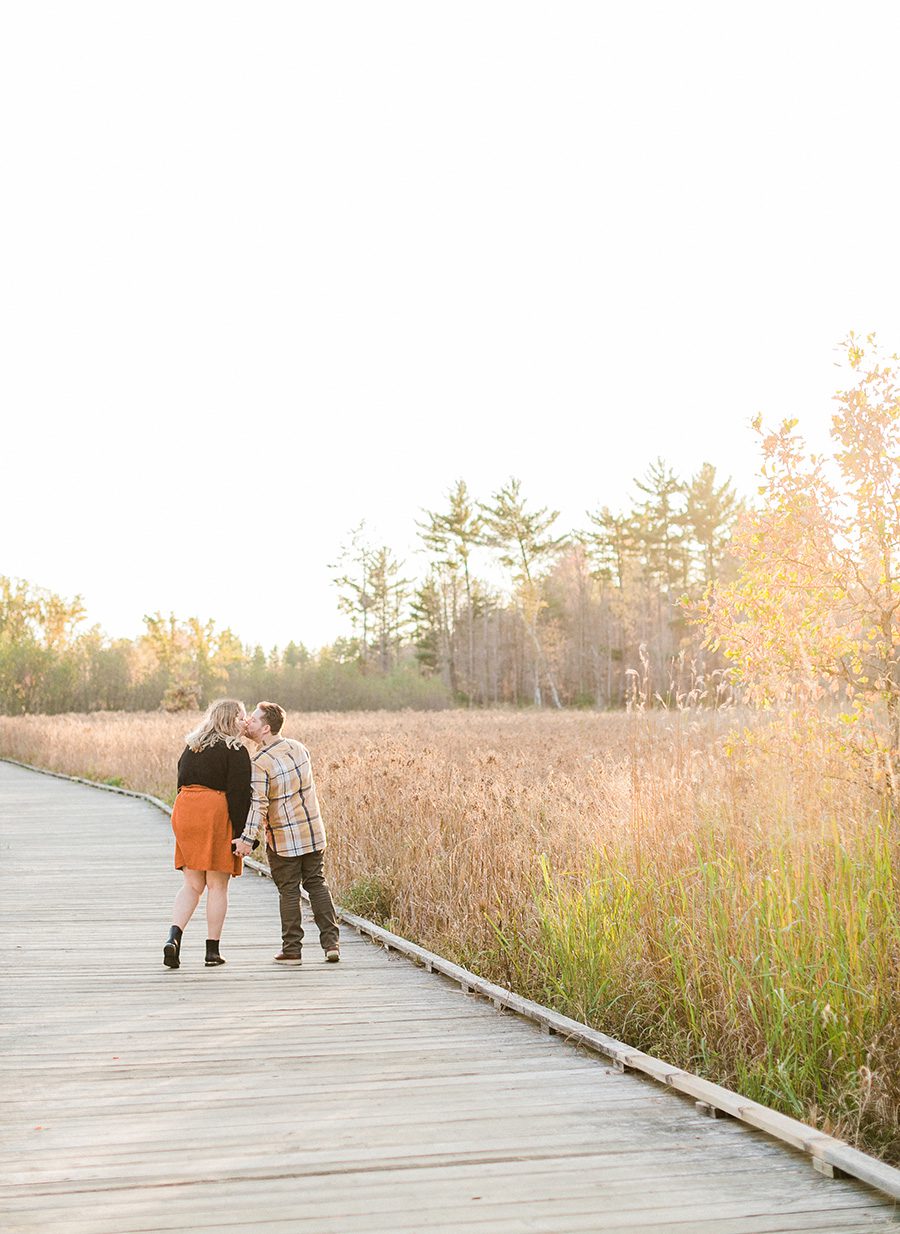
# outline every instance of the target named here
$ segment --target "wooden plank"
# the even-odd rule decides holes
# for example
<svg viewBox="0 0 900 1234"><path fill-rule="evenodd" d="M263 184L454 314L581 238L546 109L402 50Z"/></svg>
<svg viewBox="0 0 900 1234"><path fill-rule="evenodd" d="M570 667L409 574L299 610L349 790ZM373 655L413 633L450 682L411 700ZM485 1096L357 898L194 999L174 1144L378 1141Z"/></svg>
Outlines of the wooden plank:
<svg viewBox="0 0 900 1234"><path fill-rule="evenodd" d="M360 1170L351 1163L341 1175L356 1194L364 1191L368 1196L410 1199L419 1187L428 1195L460 1196L472 1192L486 1195L511 1186L518 1192L522 1185L562 1182L568 1195L581 1180L644 1182L647 1177L647 1162L628 1155L616 1157L588 1153L562 1157L461 1163L453 1166L414 1166L410 1163L393 1169ZM174 1206L207 1208L207 1189L215 1195L216 1205L230 1209L244 1202L258 1203L257 1193L243 1179L215 1179L202 1192L190 1183L168 1185L165 1190L168 1211ZM159 1194L156 1188L115 1189L92 1193L94 1211L126 1212L143 1211L149 1197ZM320 1185L329 1175L311 1172L267 1179L266 1202L292 1197L300 1188L320 1186L318 1198L332 1195L330 1187ZM657 1159L659 1180L691 1178L709 1156L679 1152L663 1154ZM725 1158L714 1162L709 1175L755 1170L755 1163ZM71 1189L47 1200L45 1210L51 1217L56 1210L49 1205L70 1202ZM31 1199L27 1195L7 1200L10 1211L27 1211ZM778 1167L786 1174L792 1173L790 1161Z"/></svg>
<svg viewBox="0 0 900 1234"><path fill-rule="evenodd" d="M403 1206L396 1196L381 1203L366 1191L339 1212L312 1193L303 1195L302 1210L296 1194L253 1204L246 1197L221 1209L211 1228L283 1228L292 1221L299 1230L319 1231L341 1221L347 1233L381 1228L413 1231L422 1228L423 1213L430 1229L455 1228L461 1221L491 1230L511 1219L531 1221L553 1220L553 1230L638 1228L652 1230L682 1222L682 1234L704 1227L718 1229L734 1218L756 1220L755 1230L795 1228L845 1230L866 1218L835 1211L825 1218L802 1209L792 1212L737 1212L735 1203L710 1195L699 1209L694 1199L685 1204L681 1194L634 1200L623 1207L623 1197L603 1188L572 1193L561 1199L539 1187L521 1187L503 1196L489 1190L449 1198L423 1188L405 1198L413 1203ZM136 1211L123 1218L118 1212L107 1218L95 1211L83 1225L73 1227L95 1234L125 1234L146 1229L147 1212ZM177 1231L209 1228L210 1212L177 1203L168 1205L158 1229ZM59 1209L50 1215L52 1221L63 1221L69 1234L73 1234L70 1211ZM27 1228L27 1215L14 1219L18 1228Z"/></svg>
<svg viewBox="0 0 900 1234"><path fill-rule="evenodd" d="M490 1192L471 1193L446 1200L424 1189L412 1197L413 1205L402 1205L396 1196L387 1206L372 1206L367 1193L345 1204L338 1214L312 1193L275 1202L254 1205L247 1200L205 1220L196 1209L172 1205L167 1209L168 1229L221 1230L234 1234L234 1229L274 1230L292 1228L309 1233L332 1230L350 1234L371 1234L376 1231L433 1229L447 1231L460 1229L490 1232L506 1228L549 1229L555 1234L585 1230L680 1230L680 1234L741 1228L749 1232L798 1230L847 1231L874 1228L865 1214L837 1210L823 1216L796 1204L792 1211L771 1212L762 1204L741 1207L729 1198L701 1197L701 1206L677 1196L670 1202L662 1196L658 1202L633 1195L624 1205L620 1198L600 1188L595 1194L566 1197L519 1193L493 1198ZM117 1215L107 1222L94 1216L74 1224L61 1209L59 1215L67 1234L122 1234L147 1228L145 1216L139 1215L116 1226Z"/></svg>

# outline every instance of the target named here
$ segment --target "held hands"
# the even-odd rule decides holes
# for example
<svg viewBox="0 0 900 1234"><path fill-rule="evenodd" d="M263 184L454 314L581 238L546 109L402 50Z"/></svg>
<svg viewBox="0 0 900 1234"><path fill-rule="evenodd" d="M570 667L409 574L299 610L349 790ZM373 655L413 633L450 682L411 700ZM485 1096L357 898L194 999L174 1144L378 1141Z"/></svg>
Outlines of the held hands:
<svg viewBox="0 0 900 1234"><path fill-rule="evenodd" d="M243 857L248 856L252 850L252 845L246 841L240 838L233 840L233 848L236 855Z"/></svg>

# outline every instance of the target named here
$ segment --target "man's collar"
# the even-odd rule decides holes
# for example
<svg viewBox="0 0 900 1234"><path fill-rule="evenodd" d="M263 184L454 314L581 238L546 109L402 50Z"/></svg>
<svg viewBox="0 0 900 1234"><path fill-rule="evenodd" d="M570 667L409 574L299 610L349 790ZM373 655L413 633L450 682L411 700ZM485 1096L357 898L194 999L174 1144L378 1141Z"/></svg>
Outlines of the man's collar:
<svg viewBox="0 0 900 1234"><path fill-rule="evenodd" d="M268 750L285 739L280 736L275 736L272 741L265 745L260 747L257 751L257 755L267 751Z"/></svg>

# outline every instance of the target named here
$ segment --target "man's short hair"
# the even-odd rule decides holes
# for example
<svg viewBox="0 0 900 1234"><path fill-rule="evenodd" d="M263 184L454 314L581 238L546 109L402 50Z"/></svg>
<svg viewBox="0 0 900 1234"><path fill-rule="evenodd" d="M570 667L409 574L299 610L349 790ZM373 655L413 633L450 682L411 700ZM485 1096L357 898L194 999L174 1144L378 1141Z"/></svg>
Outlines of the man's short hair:
<svg viewBox="0 0 900 1234"><path fill-rule="evenodd" d="M268 726L273 734L278 734L282 729L286 716L286 712L279 704L263 701L257 704L257 710L261 711L263 716L264 721Z"/></svg>

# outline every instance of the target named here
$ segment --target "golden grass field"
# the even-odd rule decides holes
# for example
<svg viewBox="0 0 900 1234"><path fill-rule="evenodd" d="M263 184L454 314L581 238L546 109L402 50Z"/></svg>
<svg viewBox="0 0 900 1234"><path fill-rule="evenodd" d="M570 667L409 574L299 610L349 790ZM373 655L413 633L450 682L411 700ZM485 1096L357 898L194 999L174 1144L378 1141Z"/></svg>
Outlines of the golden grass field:
<svg viewBox="0 0 900 1234"><path fill-rule="evenodd" d="M816 729L794 731L737 713L621 713L449 712L291 714L284 730L309 746L329 837L330 877L338 902L474 969L655 1054L831 1131L894 1162L900 1161L900 900L900 852L896 824L885 817L864 776ZM102 714L0 718L0 755L90 778L112 780L172 800L176 764L194 714Z"/></svg>

